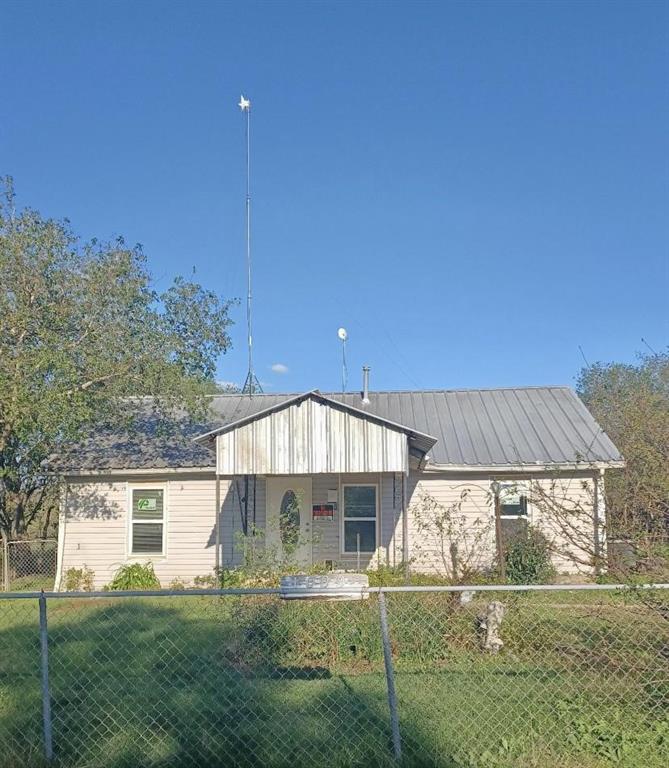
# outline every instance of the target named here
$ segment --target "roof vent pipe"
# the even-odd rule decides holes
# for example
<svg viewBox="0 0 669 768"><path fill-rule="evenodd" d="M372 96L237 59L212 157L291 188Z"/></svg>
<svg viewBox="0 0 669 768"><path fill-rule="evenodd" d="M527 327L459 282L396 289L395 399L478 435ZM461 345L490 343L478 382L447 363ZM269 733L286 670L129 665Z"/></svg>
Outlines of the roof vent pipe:
<svg viewBox="0 0 669 768"><path fill-rule="evenodd" d="M362 403L365 404L369 404L369 378L370 366L363 366L363 380Z"/></svg>

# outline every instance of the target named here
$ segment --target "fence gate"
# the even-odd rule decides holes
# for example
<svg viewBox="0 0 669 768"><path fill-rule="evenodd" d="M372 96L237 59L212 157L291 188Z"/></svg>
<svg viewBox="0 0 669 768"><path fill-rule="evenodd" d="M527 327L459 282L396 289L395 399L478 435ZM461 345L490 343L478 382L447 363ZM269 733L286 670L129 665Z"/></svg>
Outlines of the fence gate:
<svg viewBox="0 0 669 768"><path fill-rule="evenodd" d="M36 591L42 589L49 591L53 589L56 571L57 553L57 539L31 539L10 541L3 540L0 555L0 583L4 591Z"/></svg>

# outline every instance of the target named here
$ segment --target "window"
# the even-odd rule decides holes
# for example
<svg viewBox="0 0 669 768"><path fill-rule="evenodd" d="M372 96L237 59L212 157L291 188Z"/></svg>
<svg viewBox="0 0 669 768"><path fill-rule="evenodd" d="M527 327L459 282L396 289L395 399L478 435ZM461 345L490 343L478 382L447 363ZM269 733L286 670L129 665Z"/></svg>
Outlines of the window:
<svg viewBox="0 0 669 768"><path fill-rule="evenodd" d="M501 483L499 492L500 504L500 517L527 517L527 497L523 486L516 483Z"/></svg>
<svg viewBox="0 0 669 768"><path fill-rule="evenodd" d="M528 518L528 513L526 489L522 483L500 483L499 496L501 527L503 541L507 543L518 537L523 537L527 534Z"/></svg>
<svg viewBox="0 0 669 768"><path fill-rule="evenodd" d="M160 555L164 553L165 504L164 499L164 488L133 488L131 492L131 541L130 552L134 555Z"/></svg>
<svg viewBox="0 0 669 768"><path fill-rule="evenodd" d="M343 490L343 552L348 554L363 553L373 553L376 549L377 499L377 488L373 485L344 485Z"/></svg>
<svg viewBox="0 0 669 768"><path fill-rule="evenodd" d="M300 528L300 514L299 501L296 494L293 490L286 491L282 500L279 518L280 537L283 548L290 550L295 548L299 542Z"/></svg>

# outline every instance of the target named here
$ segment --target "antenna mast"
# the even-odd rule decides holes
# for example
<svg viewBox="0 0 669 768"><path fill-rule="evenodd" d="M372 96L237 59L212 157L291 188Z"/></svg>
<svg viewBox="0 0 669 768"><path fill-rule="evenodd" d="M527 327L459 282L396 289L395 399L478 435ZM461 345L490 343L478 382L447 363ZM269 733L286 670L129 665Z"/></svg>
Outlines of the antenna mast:
<svg viewBox="0 0 669 768"><path fill-rule="evenodd" d="M346 343L348 336L346 329L341 326L338 330L338 337L342 343L342 393L346 393L347 383L347 374L346 351Z"/></svg>
<svg viewBox="0 0 669 768"><path fill-rule="evenodd" d="M246 143L246 248L247 270L247 331L248 353L248 370L242 393L251 396L255 393L262 393L262 388L254 372L252 350L252 315L251 252L251 238L250 219L251 207L250 184L250 115L251 101L242 95L238 105L243 113L246 113L245 133Z"/></svg>

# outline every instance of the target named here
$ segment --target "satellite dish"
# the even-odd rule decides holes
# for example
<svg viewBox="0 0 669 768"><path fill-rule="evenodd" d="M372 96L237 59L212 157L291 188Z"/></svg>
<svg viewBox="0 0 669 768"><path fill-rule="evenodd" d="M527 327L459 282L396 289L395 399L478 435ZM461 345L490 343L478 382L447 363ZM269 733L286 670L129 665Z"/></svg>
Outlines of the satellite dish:
<svg viewBox="0 0 669 768"><path fill-rule="evenodd" d="M340 340L345 341L347 340L347 332L345 328L341 327L340 329L339 327L337 334Z"/></svg>

